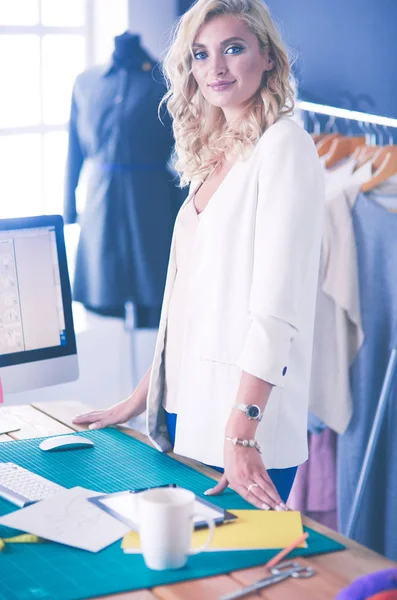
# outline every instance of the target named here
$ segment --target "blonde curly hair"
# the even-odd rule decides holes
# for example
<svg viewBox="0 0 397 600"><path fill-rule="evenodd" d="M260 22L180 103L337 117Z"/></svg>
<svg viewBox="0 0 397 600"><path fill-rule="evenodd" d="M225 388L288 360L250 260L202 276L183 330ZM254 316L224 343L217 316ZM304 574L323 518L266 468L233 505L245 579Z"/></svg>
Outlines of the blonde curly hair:
<svg viewBox="0 0 397 600"><path fill-rule="evenodd" d="M265 130L282 115L291 113L294 106L294 91L287 51L265 5L262 0L199 0L177 21L172 38L172 42L163 62L163 70L168 90L162 100L160 107L165 103L173 120L173 130L176 143L174 157L174 165L180 176L181 187L188 185L192 179L204 180L221 160L236 154L243 156L251 151ZM212 18L220 15L231 15L243 19L258 39L262 51L269 50L270 57L274 62L274 67L270 72L264 73L261 86L239 119L238 124L228 124L220 108L210 105L200 91L192 73L193 43L201 26Z"/></svg>

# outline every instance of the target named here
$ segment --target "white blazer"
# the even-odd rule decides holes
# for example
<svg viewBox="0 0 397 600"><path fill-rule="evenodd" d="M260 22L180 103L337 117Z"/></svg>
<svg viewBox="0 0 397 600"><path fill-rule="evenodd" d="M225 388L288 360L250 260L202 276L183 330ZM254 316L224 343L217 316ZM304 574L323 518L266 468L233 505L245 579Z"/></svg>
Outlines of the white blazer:
<svg viewBox="0 0 397 600"><path fill-rule="evenodd" d="M242 369L274 385L256 436L266 468L284 468L297 465L307 460L307 417L315 305L321 241L324 194L324 175L312 138L291 118L283 117L265 132L249 158L236 162L211 199L201 217L194 249L186 318L184 348L179 387L175 452L215 466L223 466L223 451L225 427L237 395ZM156 447L164 452L170 449L162 400L164 381L163 354L169 303L176 275L175 239L173 238L161 316L147 400L147 432ZM200 183L195 181L185 202L190 202Z"/></svg>

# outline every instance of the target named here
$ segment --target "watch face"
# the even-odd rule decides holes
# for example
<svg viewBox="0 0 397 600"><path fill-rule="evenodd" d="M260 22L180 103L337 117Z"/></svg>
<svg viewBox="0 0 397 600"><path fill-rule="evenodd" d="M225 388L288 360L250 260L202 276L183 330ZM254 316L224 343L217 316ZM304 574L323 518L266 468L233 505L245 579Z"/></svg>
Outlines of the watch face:
<svg viewBox="0 0 397 600"><path fill-rule="evenodd" d="M258 406L254 405L250 405L247 409L247 414L250 419L256 419L258 418L260 414L260 410Z"/></svg>

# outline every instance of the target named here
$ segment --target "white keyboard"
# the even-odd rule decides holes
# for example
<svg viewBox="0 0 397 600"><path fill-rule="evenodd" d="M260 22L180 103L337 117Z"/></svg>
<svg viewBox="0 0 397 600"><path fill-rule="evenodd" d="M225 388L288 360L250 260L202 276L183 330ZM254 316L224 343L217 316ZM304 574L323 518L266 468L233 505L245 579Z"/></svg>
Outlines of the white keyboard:
<svg viewBox="0 0 397 600"><path fill-rule="evenodd" d="M29 504L57 494L65 488L26 469L10 462L0 462L0 496L20 507L26 506Z"/></svg>

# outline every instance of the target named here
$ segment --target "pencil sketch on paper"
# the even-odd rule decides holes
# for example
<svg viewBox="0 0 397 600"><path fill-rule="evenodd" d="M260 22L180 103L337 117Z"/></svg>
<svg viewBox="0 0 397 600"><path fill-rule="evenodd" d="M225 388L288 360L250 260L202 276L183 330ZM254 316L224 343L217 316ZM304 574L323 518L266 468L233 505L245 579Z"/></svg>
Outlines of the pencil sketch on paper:
<svg viewBox="0 0 397 600"><path fill-rule="evenodd" d="M120 522L91 503L86 499L100 494L80 487L75 488L63 490L57 495L0 518L1 524L33 534L45 539L83 549L94 552L98 551L117 541L129 531L129 527Z"/></svg>

